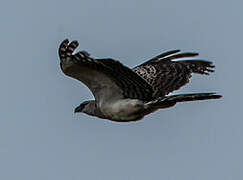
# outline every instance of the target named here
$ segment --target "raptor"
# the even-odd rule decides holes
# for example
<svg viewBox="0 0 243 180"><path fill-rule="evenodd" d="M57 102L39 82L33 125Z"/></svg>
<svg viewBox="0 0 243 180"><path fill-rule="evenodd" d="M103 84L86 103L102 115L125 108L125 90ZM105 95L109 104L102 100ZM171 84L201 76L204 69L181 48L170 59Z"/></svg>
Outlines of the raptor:
<svg viewBox="0 0 243 180"><path fill-rule="evenodd" d="M94 95L94 100L85 101L75 108L75 113L81 112L104 119L120 122L127 122L140 120L145 116L157 110L171 107L180 102L203 100L216 99L221 98L221 95L214 93L200 93L186 94L170 95L168 94L178 89L188 83L190 78L193 73L207 75L212 72L214 72L214 66L212 62L198 59L187 59L198 56L198 53L189 52L185 53L180 53L180 50L169 51L161 54L131 69L117 61L110 58L102 59L96 59L91 57L90 54L85 51L80 51L74 54L75 49L79 46L78 41L72 41L71 43L66 39L61 43L59 49L60 65L64 74L80 81L86 85ZM182 58L187 58L186 60Z"/></svg>

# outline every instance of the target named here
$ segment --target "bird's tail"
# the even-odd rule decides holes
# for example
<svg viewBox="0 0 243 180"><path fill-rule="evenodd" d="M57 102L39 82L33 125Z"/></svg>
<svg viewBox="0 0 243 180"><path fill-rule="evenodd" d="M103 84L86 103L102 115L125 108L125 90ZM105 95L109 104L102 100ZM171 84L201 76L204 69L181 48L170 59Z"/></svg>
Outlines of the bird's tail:
<svg viewBox="0 0 243 180"><path fill-rule="evenodd" d="M159 98L153 101L147 103L147 105L152 106L158 108L167 108L173 106L178 102L196 101L201 100L218 99L222 97L221 95L217 95L216 93L196 93L192 94L183 94L167 96L162 98Z"/></svg>

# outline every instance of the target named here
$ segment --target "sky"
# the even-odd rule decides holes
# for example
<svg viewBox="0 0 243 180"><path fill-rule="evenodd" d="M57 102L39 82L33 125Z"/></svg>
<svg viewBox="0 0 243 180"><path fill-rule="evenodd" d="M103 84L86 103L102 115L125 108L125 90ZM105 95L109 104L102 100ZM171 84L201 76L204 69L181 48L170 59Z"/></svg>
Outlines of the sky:
<svg viewBox="0 0 243 180"><path fill-rule="evenodd" d="M0 80L1 84L0 103L0 179L9 180L69 180L137 180L157 179L170 180L234 180L243 179L243 145L242 92L243 88L242 77L243 59L242 61L243 2L238 0L227 1L223 0L166 0L162 1L128 0L117 1L105 0L46 0L36 1L24 0L20 1L14 0L9 1L1 0L0 15L1 24L0 33L1 41L0 45L1 55ZM189 84L175 93L210 92L216 92L224 96L221 100L185 103L178 104L172 108L158 111L135 123L116 123L81 114L73 114L74 108L82 102L94 98L89 90L81 83L64 75L60 70L57 49L61 41L65 39L78 40L80 45L78 50L86 50L94 57L110 57L120 61L130 67L141 63L150 58L168 50L178 49L200 53L200 58L213 61L216 66L216 72L208 76L194 75Z"/></svg>

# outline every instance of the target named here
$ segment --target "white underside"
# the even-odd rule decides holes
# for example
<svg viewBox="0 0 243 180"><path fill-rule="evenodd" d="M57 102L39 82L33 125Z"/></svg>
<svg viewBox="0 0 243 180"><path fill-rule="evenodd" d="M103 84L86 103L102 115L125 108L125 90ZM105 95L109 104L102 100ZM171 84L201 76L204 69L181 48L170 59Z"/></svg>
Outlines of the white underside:
<svg viewBox="0 0 243 180"><path fill-rule="evenodd" d="M129 120L134 119L137 117L141 116L141 111L145 110L144 109L144 104L142 101L134 99L121 99L123 100L119 100L112 103L107 103L103 104L100 108L101 112L106 116L116 120Z"/></svg>

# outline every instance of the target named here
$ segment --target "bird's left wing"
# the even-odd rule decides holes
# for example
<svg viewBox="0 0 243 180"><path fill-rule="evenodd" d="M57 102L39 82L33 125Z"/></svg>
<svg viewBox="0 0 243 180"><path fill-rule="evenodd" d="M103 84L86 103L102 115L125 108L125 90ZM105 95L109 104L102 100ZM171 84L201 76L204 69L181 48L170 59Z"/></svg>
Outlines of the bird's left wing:
<svg viewBox="0 0 243 180"><path fill-rule="evenodd" d="M182 58L189 58L193 57L198 56L198 53L186 52L188 53L180 53L179 54L180 50L172 50L174 51L169 51L161 54L151 59L140 65L133 68L133 71L143 78L148 84L150 84L153 90L153 97L162 97L173 91L178 89L188 83L192 73L203 74L207 75L211 72L214 72L214 66L212 62L198 59L194 59L180 60Z"/></svg>
<svg viewBox="0 0 243 180"><path fill-rule="evenodd" d="M119 62L112 59L100 59L98 60L90 57L88 53L84 51L77 52L76 54L72 54L78 45L78 41L74 41L69 44L69 40L64 40L61 44L59 48L59 56L61 61L60 63L63 73L82 82L91 90L95 97L96 101L106 101L112 99L128 98L135 99L146 100L150 100L152 96L152 89L150 85L143 79L127 67L123 65Z"/></svg>

